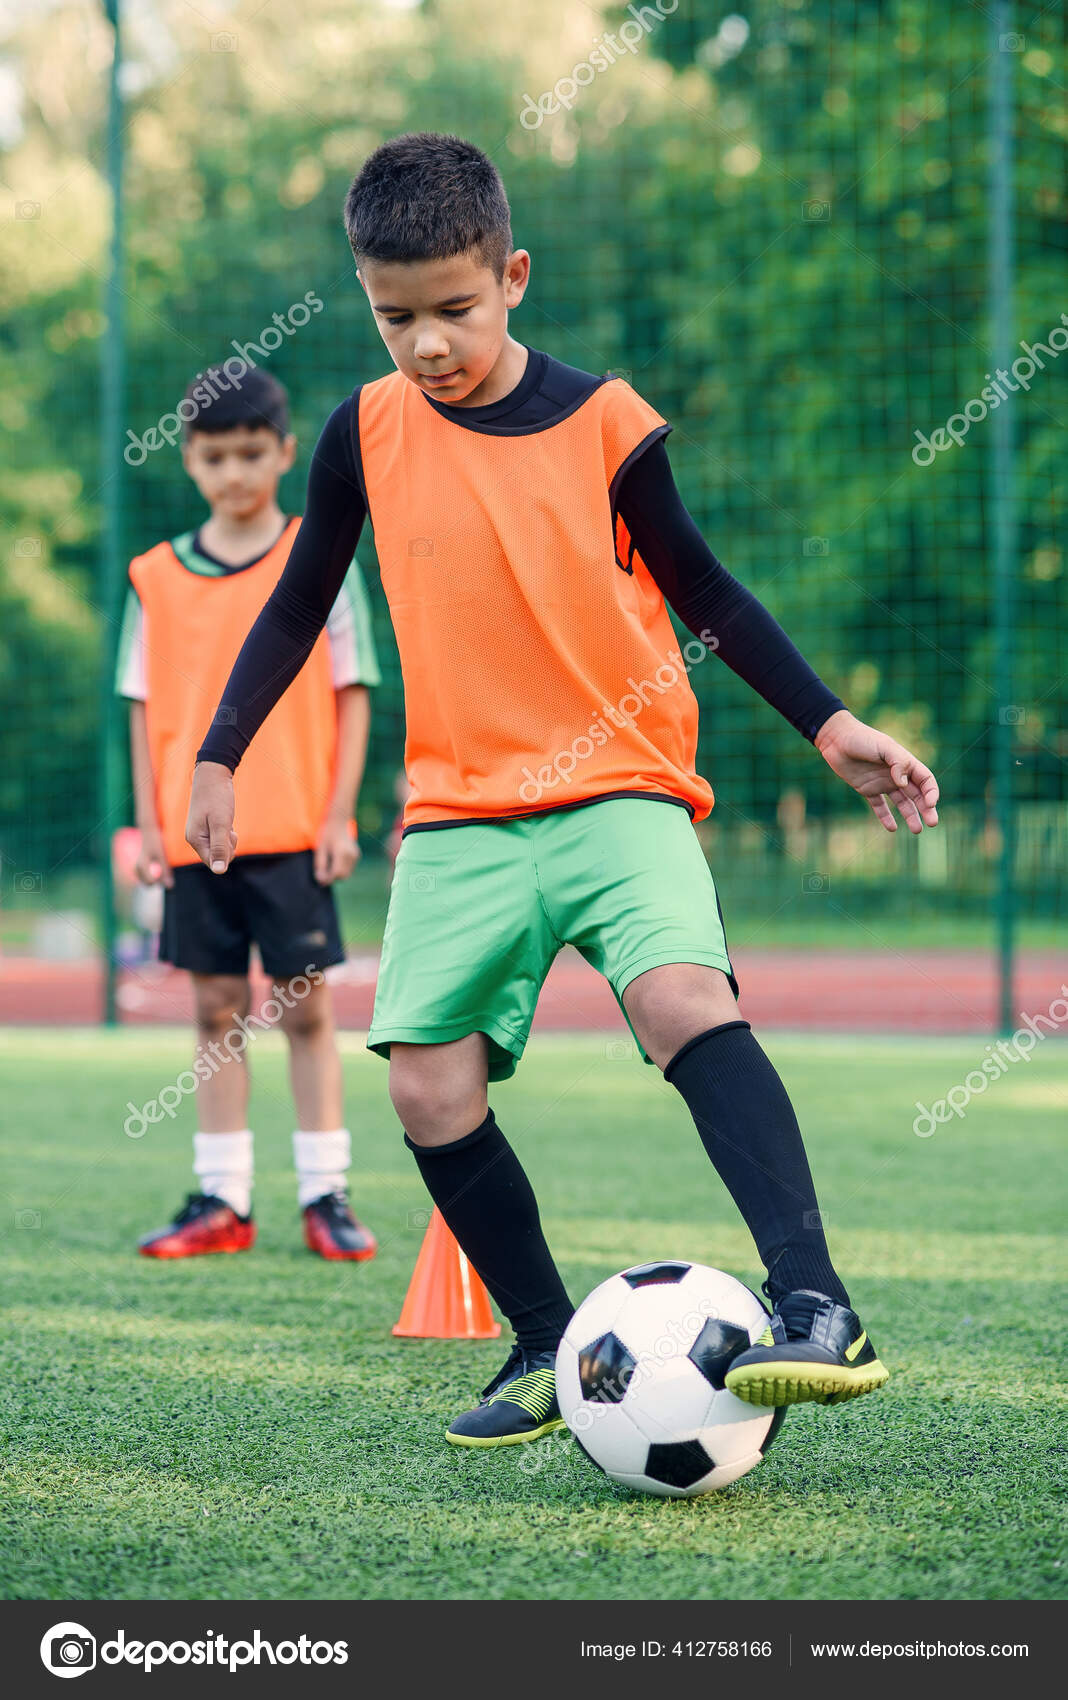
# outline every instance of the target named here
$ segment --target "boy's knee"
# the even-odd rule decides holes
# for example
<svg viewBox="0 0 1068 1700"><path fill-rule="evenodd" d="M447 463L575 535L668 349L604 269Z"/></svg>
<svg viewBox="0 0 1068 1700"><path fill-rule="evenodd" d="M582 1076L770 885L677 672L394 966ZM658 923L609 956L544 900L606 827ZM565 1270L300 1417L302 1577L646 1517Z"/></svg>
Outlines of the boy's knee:
<svg viewBox="0 0 1068 1700"><path fill-rule="evenodd" d="M280 1024L287 1037L307 1040L330 1031L332 1027L332 1014L328 1001L312 997L298 1001L290 996L288 1002L281 999L283 1010Z"/></svg>
<svg viewBox="0 0 1068 1700"><path fill-rule="evenodd" d="M737 1004L726 974L717 968L700 964L672 963L648 970L635 978L624 990L623 1002L635 1032L649 1056L662 1070L685 1042L702 1032L739 1018Z"/></svg>
<svg viewBox="0 0 1068 1700"><path fill-rule="evenodd" d="M206 1039L219 1039L234 1023L236 1018L248 1016L250 1004L249 980L233 976L213 976L197 980L195 1016L197 1027Z"/></svg>
<svg viewBox="0 0 1068 1700"><path fill-rule="evenodd" d="M445 1083L437 1082L423 1072L409 1069L390 1063L389 1094L394 1108L403 1126L413 1139L418 1139L416 1128L433 1123L449 1110L455 1099L455 1091Z"/></svg>
<svg viewBox="0 0 1068 1700"><path fill-rule="evenodd" d="M414 1143L433 1145L464 1137L483 1121L487 1113L485 1088L468 1080L436 1076L431 1070L391 1060L389 1083L390 1098L403 1128Z"/></svg>

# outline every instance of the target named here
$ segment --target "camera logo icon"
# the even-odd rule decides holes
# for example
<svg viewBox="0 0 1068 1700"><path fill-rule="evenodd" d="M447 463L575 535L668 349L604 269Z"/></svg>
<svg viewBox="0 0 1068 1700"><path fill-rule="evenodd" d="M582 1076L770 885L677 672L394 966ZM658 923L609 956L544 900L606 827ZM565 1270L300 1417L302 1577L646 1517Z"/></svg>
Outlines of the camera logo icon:
<svg viewBox="0 0 1068 1700"><path fill-rule="evenodd" d="M64 1679L80 1676L96 1666L96 1639L83 1625L72 1622L61 1622L46 1632L42 1640L40 1649L42 1662L51 1673Z"/></svg>

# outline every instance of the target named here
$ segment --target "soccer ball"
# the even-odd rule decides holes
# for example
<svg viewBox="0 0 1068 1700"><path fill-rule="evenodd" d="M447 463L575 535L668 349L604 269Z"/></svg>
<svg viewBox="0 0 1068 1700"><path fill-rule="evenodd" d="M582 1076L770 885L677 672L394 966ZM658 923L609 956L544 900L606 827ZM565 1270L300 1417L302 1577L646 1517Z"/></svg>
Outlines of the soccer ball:
<svg viewBox="0 0 1068 1700"><path fill-rule="evenodd" d="M726 1487L760 1464L785 1418L785 1408L761 1410L743 1402L725 1389L724 1377L734 1358L756 1340L767 1325L768 1314L750 1289L720 1270L680 1261L662 1261L629 1268L599 1285L576 1311L562 1339L556 1361L557 1391L561 1412L582 1451L612 1479L631 1488L666 1497L691 1497Z"/></svg>

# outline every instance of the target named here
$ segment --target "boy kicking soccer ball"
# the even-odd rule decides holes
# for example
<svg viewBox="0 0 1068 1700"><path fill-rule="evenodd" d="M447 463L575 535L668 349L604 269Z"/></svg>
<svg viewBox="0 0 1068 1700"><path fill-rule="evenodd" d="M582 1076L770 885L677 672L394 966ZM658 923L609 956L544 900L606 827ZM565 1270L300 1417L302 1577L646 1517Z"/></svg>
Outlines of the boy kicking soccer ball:
<svg viewBox="0 0 1068 1700"><path fill-rule="evenodd" d="M346 1194L351 1139L343 1124L341 1067L334 1032L330 991L320 970L344 959L331 883L350 874L357 856L353 810L364 765L369 719L369 686L379 681L360 569L350 555L337 582L338 601L297 687L278 705L237 784L241 852L220 881L207 871L185 843L183 827L195 746L229 672L238 643L279 578L300 523L277 506L277 486L296 455L284 387L255 367L235 379L223 368L211 368L191 384L185 398L195 412L185 429L182 463L211 511L205 524L132 560L116 687L131 703L131 749L138 825L142 834L138 878L165 886L160 956L192 974L197 1027L194 1169L198 1186L171 1222L140 1240L141 1254L159 1259L248 1249L257 1237L251 1207L253 1136L247 1125L249 1085L244 1021L250 1008L249 957L253 941L270 976L288 1045L298 1127L293 1142L305 1241L311 1250L330 1260L365 1260L375 1254L375 1236L353 1216Z"/></svg>
<svg viewBox="0 0 1068 1700"><path fill-rule="evenodd" d="M530 254L512 246L509 206L496 168L477 148L451 135L400 136L376 150L349 187L344 217L360 280L396 371L356 389L327 420L311 466L306 514L282 579L243 647L194 771L188 842L220 874L229 865L233 770L260 722L299 670L328 613L366 516L370 515L404 674L409 786L368 1045L390 1060L390 1094L432 1199L515 1331L515 1348L476 1406L453 1420L446 1438L463 1446L498 1446L535 1439L559 1425L553 1355L573 1308L550 1254L527 1177L488 1105L487 1083L509 1077L523 1052L540 986L557 951L569 941L609 980L645 1061L657 1065L688 1105L707 1153L748 1224L765 1265L772 1318L759 1343L735 1360L727 1385L751 1404L830 1403L874 1390L888 1378L831 1262L798 1124L783 1085L739 1011L715 888L693 827L714 801L695 765L697 708L666 605L696 634L687 661L708 646L796 727L893 832L895 807L912 832L937 822L934 776L900 744L855 719L814 673L765 609L714 558L680 500L663 443L670 425L624 381L571 368L511 338L507 321L529 284Z"/></svg>

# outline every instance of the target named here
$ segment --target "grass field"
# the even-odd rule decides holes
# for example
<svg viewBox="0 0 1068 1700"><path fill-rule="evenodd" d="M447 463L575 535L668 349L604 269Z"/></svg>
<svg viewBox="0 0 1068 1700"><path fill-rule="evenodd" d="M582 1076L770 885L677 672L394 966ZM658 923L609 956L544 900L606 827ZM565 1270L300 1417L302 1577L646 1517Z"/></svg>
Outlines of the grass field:
<svg viewBox="0 0 1068 1700"><path fill-rule="evenodd" d="M289 1153L290 1114L281 1041L260 1039L254 1060L260 1244L243 1256L157 1265L132 1254L136 1235L163 1220L190 1184L190 1112L134 1142L121 1131L127 1103L152 1097L186 1065L188 1037L179 1031L25 1031L0 1034L4 1089L0 1592L19 1598L1054 1598L1065 1591L1056 1489L1063 1486L1063 1407L1050 1380L1063 1334L1054 1318L1063 1204L1055 1189L1068 1097L1068 1046L1051 1039L928 1140L913 1135L914 1100L935 1100L984 1058L984 1042L774 1038L767 1045L794 1095L808 1140L834 1252L893 1378L885 1392L835 1410L792 1412L765 1465L726 1493L687 1503L635 1497L606 1483L569 1443L472 1456L444 1445L442 1427L494 1371L506 1346L396 1341L390 1335L421 1237L425 1196L386 1099L386 1070L355 1035L344 1035L349 1119L360 1160L356 1205L380 1234L381 1255L368 1266L326 1265L301 1247ZM686 1256L724 1267L756 1286L753 1252L673 1090L610 1039L593 1036L534 1040L515 1080L493 1090L494 1109L538 1186L548 1232L575 1301L615 1269L651 1256Z"/></svg>

